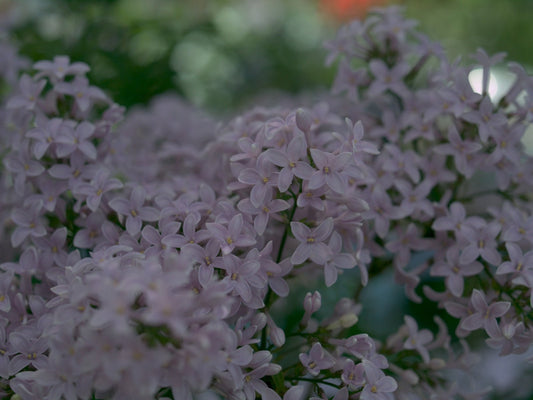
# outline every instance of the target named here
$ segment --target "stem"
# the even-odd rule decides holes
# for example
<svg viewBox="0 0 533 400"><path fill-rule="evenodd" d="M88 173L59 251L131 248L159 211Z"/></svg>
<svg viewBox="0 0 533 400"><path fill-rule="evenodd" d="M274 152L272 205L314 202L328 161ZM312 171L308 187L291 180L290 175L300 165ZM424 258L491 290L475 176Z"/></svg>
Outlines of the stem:
<svg viewBox="0 0 533 400"><path fill-rule="evenodd" d="M286 241L290 228L290 223L291 223L297 208L297 195L293 193L292 192L294 203L284 230L280 244L280 245L276 259L276 263L279 263L281 260ZM299 193L301 193L301 182L300 184L300 188Z"/></svg>
<svg viewBox="0 0 533 400"><path fill-rule="evenodd" d="M291 378L287 378L287 380L292 381L294 380L299 381L303 381L312 382L316 384L322 384L334 387L340 390L341 386L336 384L319 379L308 378L298 377L293 377Z"/></svg>

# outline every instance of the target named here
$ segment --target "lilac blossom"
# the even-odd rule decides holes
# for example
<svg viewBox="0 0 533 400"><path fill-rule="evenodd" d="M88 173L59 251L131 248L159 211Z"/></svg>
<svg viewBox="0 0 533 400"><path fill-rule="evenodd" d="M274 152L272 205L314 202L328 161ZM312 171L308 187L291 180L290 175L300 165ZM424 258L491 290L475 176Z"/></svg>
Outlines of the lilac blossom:
<svg viewBox="0 0 533 400"><path fill-rule="evenodd" d="M484 328L487 333L491 336L497 336L498 328L498 324L496 318L503 316L509 309L511 305L509 302L502 301L487 303L486 295L481 290L474 289L471 296L471 301L474 311L473 313L461 321L461 328L471 331L481 328Z"/></svg>
<svg viewBox="0 0 533 400"><path fill-rule="evenodd" d="M345 190L345 179L340 173L343 167L347 164L351 157L351 153L347 152L344 152L337 155L329 153L316 149L311 149L310 152L317 169L309 178L309 189L313 190L318 189L326 185L336 193L343 194Z"/></svg>
<svg viewBox="0 0 533 400"><path fill-rule="evenodd" d="M140 231L142 226L142 221L156 221L159 217L159 212L155 207L143 206L146 196L146 190L140 186L136 186L132 191L129 200L119 197L113 199L109 202L109 206L118 213L126 217L126 229L129 234L134 235Z"/></svg>
<svg viewBox="0 0 533 400"><path fill-rule="evenodd" d="M242 214L236 214L229 222L226 226L220 223L206 223L206 227L211 234L213 238L217 240L224 255L230 254L236 247L246 247L254 245L256 241L251 234L249 234L245 228Z"/></svg>
<svg viewBox="0 0 533 400"><path fill-rule="evenodd" d="M321 370L332 368L335 363L333 356L328 353L322 346L320 343L315 343L311 348L308 354L304 353L300 353L299 358L300 361L308 371L312 375L317 376Z"/></svg>
<svg viewBox="0 0 533 400"><path fill-rule="evenodd" d="M47 76L56 81L62 81L67 75L85 75L90 69L87 64L80 62L76 62L70 63L70 58L67 56L55 56L52 62L45 60L37 62L33 66L34 69L41 72L36 76Z"/></svg>
<svg viewBox="0 0 533 400"><path fill-rule="evenodd" d="M328 218L323 221L316 228L311 229L302 223L298 222L291 222L291 230L295 237L300 243L291 256L291 263L295 265L301 264L308 259L320 265L324 265L331 253L331 249L324 243L329 237L333 230L333 218Z"/></svg>
<svg viewBox="0 0 533 400"><path fill-rule="evenodd" d="M307 145L303 136L297 135L289 143L285 152L272 148L268 149L264 154L265 159L282 168L279 172L278 181L278 189L282 192L286 192L292 183L294 176L296 176L302 179L309 179L315 170L306 162L301 160L306 158Z"/></svg>

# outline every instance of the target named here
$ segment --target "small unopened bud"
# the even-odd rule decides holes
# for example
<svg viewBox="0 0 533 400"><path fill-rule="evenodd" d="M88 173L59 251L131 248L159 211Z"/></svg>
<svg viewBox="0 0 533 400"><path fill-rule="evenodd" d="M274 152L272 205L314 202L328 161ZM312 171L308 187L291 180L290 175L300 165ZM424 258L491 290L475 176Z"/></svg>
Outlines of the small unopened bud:
<svg viewBox="0 0 533 400"><path fill-rule="evenodd" d="M265 326L267 323L267 318L265 314L263 313L258 313L253 317L251 323L253 324L251 325L256 325L258 330L262 330Z"/></svg>
<svg viewBox="0 0 533 400"><path fill-rule="evenodd" d="M307 133L310 131L313 121L313 119L310 113L306 110L302 108L299 108L296 112L296 124L297 126L302 132Z"/></svg>
<svg viewBox="0 0 533 400"><path fill-rule="evenodd" d="M280 347L284 345L285 341L285 334L283 330L276 325L272 318L268 315L267 316L267 323L270 331L270 335L269 335L272 342L276 347Z"/></svg>
<svg viewBox="0 0 533 400"><path fill-rule="evenodd" d="M329 325L327 327L328 330L333 330L341 328L342 329L350 328L358 322L358 318L356 314L352 313L348 313L343 315L338 319L333 322Z"/></svg>
<svg viewBox="0 0 533 400"><path fill-rule="evenodd" d="M306 295L304 301L304 310L310 314L312 314L319 310L321 306L321 294L317 291L315 291L312 295L309 291Z"/></svg>
<svg viewBox="0 0 533 400"><path fill-rule="evenodd" d="M446 367L446 361L440 358L432 358L428 364L430 368L434 370L438 370L443 368Z"/></svg>
<svg viewBox="0 0 533 400"><path fill-rule="evenodd" d="M402 375L403 379L405 379L409 384L413 385L413 386L418 384L419 382L419 376L412 370L405 370Z"/></svg>

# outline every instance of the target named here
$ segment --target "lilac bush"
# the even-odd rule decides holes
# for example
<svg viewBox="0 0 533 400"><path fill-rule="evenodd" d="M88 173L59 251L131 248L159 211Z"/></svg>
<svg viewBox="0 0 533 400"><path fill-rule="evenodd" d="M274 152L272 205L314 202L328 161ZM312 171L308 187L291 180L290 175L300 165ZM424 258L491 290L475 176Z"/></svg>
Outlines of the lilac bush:
<svg viewBox="0 0 533 400"><path fill-rule="evenodd" d="M533 161L520 142L532 118L533 81L518 64L508 64L517 79L497 103L487 95L490 69L504 58L478 51L473 59L483 68L482 93L474 93L467 79L473 67L447 61L440 46L415 30L398 8L387 8L344 26L328 44L328 63L340 60L332 93L310 107L253 108L223 124L171 97L156 98L149 108L126 112L86 79L89 66L61 56L34 64L35 75L24 72L2 105L1 237L3 242L0 269L0 378L4 399L167 399L222 398L240 400L360 399L365 400L446 398L481 399L488 391L467 378L478 357L469 348L480 340L503 356L526 353L532 345L533 269ZM433 326L421 326L420 316L407 314L384 341L361 329L358 318L366 307L360 294L370 289L375 278L389 270L412 303L433 303L456 324L435 315ZM357 275L357 290L348 297L337 296L331 309L324 309L323 294L335 297L335 286ZM299 321L287 325L283 306L300 303ZM13 83L13 70L1 69L5 81ZM13 52L9 65L24 66ZM302 297L301 288L312 288Z"/></svg>

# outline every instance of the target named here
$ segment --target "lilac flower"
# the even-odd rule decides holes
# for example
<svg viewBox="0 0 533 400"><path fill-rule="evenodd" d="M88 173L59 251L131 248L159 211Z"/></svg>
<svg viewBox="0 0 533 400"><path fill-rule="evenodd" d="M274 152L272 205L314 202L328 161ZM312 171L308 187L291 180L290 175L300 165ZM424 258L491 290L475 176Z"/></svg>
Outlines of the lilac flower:
<svg viewBox="0 0 533 400"><path fill-rule="evenodd" d="M336 282L338 273L337 268L344 269L352 269L356 264L356 260L350 253L341 253L342 247L342 239L339 233L333 232L328 246L331 252L324 266L324 271L325 283L328 288Z"/></svg>
<svg viewBox="0 0 533 400"><path fill-rule="evenodd" d="M214 268L220 268L221 270L223 264L222 257L217 257L220 251L220 247L216 240L210 239L205 246L200 246L196 244L187 244L182 248L181 253L182 254L196 264L198 269L198 281L202 287L207 287L213 276Z"/></svg>
<svg viewBox="0 0 533 400"><path fill-rule="evenodd" d="M34 140L32 146L33 154L38 160L42 158L50 146L56 143L59 132L63 123L63 120L59 118L52 118L52 119L43 121L38 118L36 118L37 127L30 130L26 133L26 136Z"/></svg>
<svg viewBox="0 0 533 400"><path fill-rule="evenodd" d="M351 153L344 152L337 155L316 149L311 149L310 151L314 162L318 170L313 173L309 179L309 189L313 190L318 189L325 185L335 192L341 194L345 193L345 182L343 177L340 172L345 165L347 164L351 157Z"/></svg>
<svg viewBox="0 0 533 400"><path fill-rule="evenodd" d="M82 157L71 156L69 164L55 164L47 171L51 176L57 179L68 180L68 186L73 188L87 179L91 180L95 172L95 165L86 165L84 158Z"/></svg>
<svg viewBox="0 0 533 400"><path fill-rule="evenodd" d="M280 212L289 208L290 204L283 200L279 199L275 199L264 201L259 207L255 207L250 199L247 198L242 200L237 204L240 211L246 214L254 216L254 228L258 235L263 235L267 226L270 216Z"/></svg>
<svg viewBox="0 0 533 400"><path fill-rule="evenodd" d="M53 61L40 61L34 64L33 68L41 72L36 76L46 76L56 81L62 81L67 75L85 75L90 69L87 64L80 62L75 62L71 64L68 56L55 56Z"/></svg>
<svg viewBox="0 0 533 400"><path fill-rule="evenodd" d="M246 247L254 245L256 241L244 228L244 223L242 214L236 214L229 222L227 227L219 223L206 223L206 227L215 239L219 242L220 248L224 255L230 254L236 247Z"/></svg>
<svg viewBox="0 0 533 400"><path fill-rule="evenodd" d="M95 175L90 183L81 183L73 188L73 192L75 195L80 194L86 196L86 201L87 205L91 211L95 212L98 208L103 195L110 190L119 189L123 187L122 183L117 179L109 178L110 172L105 169L100 169Z"/></svg>
<svg viewBox="0 0 533 400"><path fill-rule="evenodd" d="M405 315L404 320L408 330L409 335L403 346L406 349L412 349L416 350L421 355L423 360L427 364L430 360L429 352L425 346L433 340L433 334L429 330L425 329L419 331L416 321L410 316Z"/></svg>
<svg viewBox="0 0 533 400"><path fill-rule="evenodd" d="M279 172L278 181L278 187L281 193L287 191L292 183L294 176L296 176L302 179L309 179L315 170L306 162L300 160L307 158L307 145L304 137L300 135L295 136L288 145L285 152L272 148L267 150L264 154L265 159L282 168Z"/></svg>
<svg viewBox="0 0 533 400"><path fill-rule="evenodd" d="M222 280L233 290L240 296L245 303L250 303L254 295L252 288L260 289L264 287L266 283L258 272L260 268L260 263L256 261L248 261L244 262L234 255L229 254L224 256L223 261L224 261L220 268L226 270L226 277Z"/></svg>
<svg viewBox="0 0 533 400"><path fill-rule="evenodd" d="M33 201L28 204L22 209L18 208L14 209L10 217L17 226L11 237L11 242L14 248L20 246L27 236L38 237L46 236L46 230L42 216L43 214L42 210L43 206L42 201Z"/></svg>
<svg viewBox="0 0 533 400"><path fill-rule="evenodd" d="M391 377L387 376L378 368L372 363L364 359L362 363L364 368L366 377L366 383L360 397L361 400L386 400L390 399L390 393L394 392L398 387L397 382Z"/></svg>
<svg viewBox="0 0 533 400"><path fill-rule="evenodd" d="M119 214L126 216L126 230L132 236L140 232L142 225L142 221L157 221L159 218L159 211L153 207L143 206L146 196L146 190L141 186L136 186L132 191L129 200L122 198L115 198L109 202L109 206Z"/></svg>
<svg viewBox="0 0 533 400"><path fill-rule="evenodd" d="M483 98L479 106L479 110L470 111L462 115L461 118L478 126L478 133L482 143L487 143L489 137L497 136L497 131L503 128L507 121L507 119L503 113L499 112L494 113L493 110L494 107L492 102L488 96Z"/></svg>
<svg viewBox="0 0 533 400"><path fill-rule="evenodd" d="M321 370L328 369L334 366L335 362L333 356L329 354L326 350L324 350L321 344L317 342L313 344L308 354L304 353L299 353L299 359L302 364L312 376L317 376Z"/></svg>
<svg viewBox="0 0 533 400"><path fill-rule="evenodd" d="M362 122L358 120L355 124L348 118L346 118L345 121L350 133L350 139L352 143L352 151L355 155L358 153L379 154L379 151L374 143L362 140L364 136L364 131Z"/></svg>
<svg viewBox="0 0 533 400"><path fill-rule="evenodd" d="M59 181L43 174L37 178L37 185L42 193L28 196L28 201L42 201L45 210L52 212L63 208L64 200L60 196L67 190L68 186L65 181Z"/></svg>
<svg viewBox="0 0 533 400"><path fill-rule="evenodd" d="M493 302L489 305L487 302L485 294L481 291L474 289L471 296L471 303L475 312L470 315L461 321L460 327L469 331L472 331L483 327L488 334L492 337L497 336L498 332L498 324L496 318L502 316L507 313L511 305L509 302L501 301Z"/></svg>
<svg viewBox="0 0 533 400"><path fill-rule="evenodd" d="M524 273L527 269L533 269L533 251L529 251L523 255L521 248L517 244L509 242L505 244L510 260L503 262L497 269L495 274L499 275L512 273L514 275L520 275Z"/></svg>
<svg viewBox="0 0 533 400"><path fill-rule="evenodd" d="M462 295L464 287L464 276L472 276L480 273L483 269L483 265L476 261L466 264L461 264L459 261L459 248L455 246L449 248L446 252L446 261L436 262L431 268L430 274L433 276L442 276L446 277L445 282L448 289L454 296L459 297Z"/></svg>
<svg viewBox="0 0 533 400"><path fill-rule="evenodd" d="M34 81L29 75L23 74L19 81L19 94L15 95L8 101L7 106L8 109L19 109L33 110L36 105L40 95L46 84L45 80Z"/></svg>
<svg viewBox="0 0 533 400"><path fill-rule="evenodd" d="M72 82L61 82L55 85L55 90L59 93L69 95L74 97L77 106L82 113L87 112L92 105L94 101L104 101L108 99L103 92L98 88L93 86L89 86L88 80L84 77L78 75Z"/></svg>
<svg viewBox="0 0 533 400"><path fill-rule="evenodd" d="M149 225L144 227L141 232L142 241L147 243L146 249L144 253L148 259L153 256L158 256L162 253L169 250L165 244L163 243L164 239L174 234L180 228L180 223L175 221L165 220L162 219L158 221L159 230Z"/></svg>
<svg viewBox="0 0 533 400"><path fill-rule="evenodd" d="M350 386L352 389L360 387L365 383L364 372L364 368L362 363L357 364L356 365L352 359L347 359L342 372L341 379L345 384Z"/></svg>
<svg viewBox="0 0 533 400"><path fill-rule="evenodd" d="M331 249L323 242L328 239L333 230L333 218L328 218L321 222L319 226L313 229L311 229L302 223L298 222L291 222L291 230L295 237L300 243L291 256L291 263L295 265L301 264L308 259L320 265L324 265L331 253Z"/></svg>
<svg viewBox="0 0 533 400"><path fill-rule="evenodd" d="M42 174L45 170L42 164L38 161L34 160L31 158L27 149L21 149L21 152L13 152L9 154L4 158L3 162L7 170L15 174L15 190L17 194L22 195L24 191L24 185L28 177L36 177Z"/></svg>
<svg viewBox="0 0 533 400"><path fill-rule="evenodd" d="M64 227L54 231L49 237L36 237L32 239L35 244L40 251L39 258L45 268L50 267L54 263L60 266L64 266L65 265L68 254L65 250L65 246L67 234L67 229Z"/></svg>
<svg viewBox="0 0 533 400"><path fill-rule="evenodd" d="M472 162L470 161L475 153L482 149L482 144L476 142L465 140L463 141L460 136L455 125L451 124L448 130L448 139L449 143L442 144L434 146L433 149L436 153L444 155L453 155L455 166L459 172L466 176L467 178L472 176L474 170L473 169Z"/></svg>
<svg viewBox="0 0 533 400"><path fill-rule="evenodd" d="M375 79L371 83L368 89L368 95L374 97L388 90L390 90L401 96L405 95L409 91L402 80L408 73L410 68L407 63L401 62L396 65L390 70L383 61L378 59L375 59L369 62L369 68Z"/></svg>
<svg viewBox="0 0 533 400"><path fill-rule="evenodd" d="M483 222L471 230L467 230L464 232L464 236L469 243L462 251L459 262L463 264L468 264L476 260L479 255L488 262L494 265L499 265L501 262L501 256L497 249L497 244L496 237L500 230L500 225L496 222L488 223Z"/></svg>
<svg viewBox="0 0 533 400"><path fill-rule="evenodd" d="M43 354L48 350L48 345L47 341L44 337L36 338L29 338L21 332L15 332L9 335L9 341L14 352L17 353L10 361L9 366L10 375L14 375L21 370L31 364L34 367L38 369L46 367L47 363L48 357Z"/></svg>
<svg viewBox="0 0 533 400"><path fill-rule="evenodd" d="M64 157L68 156L77 150L84 154L87 157L92 160L96 159L97 153L95 146L89 139L93 136L95 128L93 124L84 121L77 125L75 129L72 129L66 125L64 127L59 133L57 137L57 143L58 143L56 151L59 157Z"/></svg>
<svg viewBox="0 0 533 400"><path fill-rule="evenodd" d="M258 158L255 168L247 168L239 172L238 181L246 185L253 185L250 194L250 200L255 207L260 207L266 198L270 188L278 185L278 173L274 171L272 164L268 162L263 158Z"/></svg>

